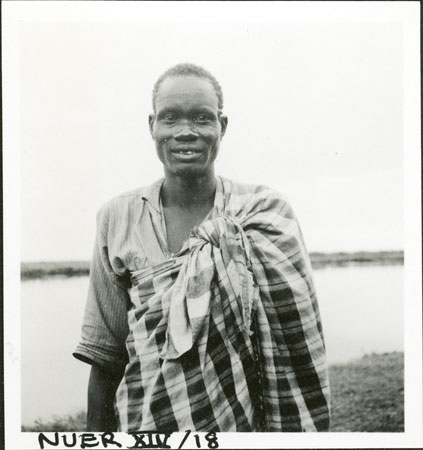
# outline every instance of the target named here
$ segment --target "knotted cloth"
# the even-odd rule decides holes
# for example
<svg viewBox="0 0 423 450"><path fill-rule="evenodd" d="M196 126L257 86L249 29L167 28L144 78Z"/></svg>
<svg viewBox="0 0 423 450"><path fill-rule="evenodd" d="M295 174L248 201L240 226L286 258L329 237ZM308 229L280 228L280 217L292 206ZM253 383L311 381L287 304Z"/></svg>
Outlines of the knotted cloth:
<svg viewBox="0 0 423 450"><path fill-rule="evenodd" d="M298 224L288 203L272 190L262 187L256 189L243 204L231 197L231 184L227 183L221 206L216 208L212 216L192 231L186 244L186 251L165 262L131 273L131 306L128 312L129 332L127 343L129 362L117 393L116 406L120 429L127 431L147 430L248 431L327 431L329 426L329 386L322 329L309 260Z"/></svg>

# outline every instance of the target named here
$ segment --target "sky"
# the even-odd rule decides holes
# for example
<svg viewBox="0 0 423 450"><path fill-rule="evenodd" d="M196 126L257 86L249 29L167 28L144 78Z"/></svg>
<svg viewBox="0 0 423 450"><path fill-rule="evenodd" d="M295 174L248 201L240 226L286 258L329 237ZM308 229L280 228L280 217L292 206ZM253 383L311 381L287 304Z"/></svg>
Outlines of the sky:
<svg viewBox="0 0 423 450"><path fill-rule="evenodd" d="M163 175L148 128L148 115L151 111L151 89L163 70L178 62L190 62L202 65L213 73L222 85L229 124L216 164L216 173L243 182L264 184L276 189L288 198L298 216L309 251L395 250L403 248L403 156L404 152L403 31L400 23L376 21L308 21L281 22L277 16L259 20L218 20L196 15L179 20L142 21L142 16L124 20L23 21L19 35L20 226L20 252L22 261L89 259L93 249L96 211L108 200L126 191L152 182Z"/></svg>

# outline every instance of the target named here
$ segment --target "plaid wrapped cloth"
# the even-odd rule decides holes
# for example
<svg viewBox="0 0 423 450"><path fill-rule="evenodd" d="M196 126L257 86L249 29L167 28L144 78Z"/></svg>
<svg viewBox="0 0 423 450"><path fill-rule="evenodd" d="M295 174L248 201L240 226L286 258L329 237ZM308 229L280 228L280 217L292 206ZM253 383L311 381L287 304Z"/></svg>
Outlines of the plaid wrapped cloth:
<svg viewBox="0 0 423 450"><path fill-rule="evenodd" d="M247 187L220 178L213 210L206 220L192 231L181 252L162 263L131 273L130 308L128 312L129 334L126 342L129 358L124 377L116 394L116 409L120 429L125 431L150 430L245 431L327 431L329 427L329 386L323 336L309 260L298 224L289 205L278 193L265 187Z"/></svg>

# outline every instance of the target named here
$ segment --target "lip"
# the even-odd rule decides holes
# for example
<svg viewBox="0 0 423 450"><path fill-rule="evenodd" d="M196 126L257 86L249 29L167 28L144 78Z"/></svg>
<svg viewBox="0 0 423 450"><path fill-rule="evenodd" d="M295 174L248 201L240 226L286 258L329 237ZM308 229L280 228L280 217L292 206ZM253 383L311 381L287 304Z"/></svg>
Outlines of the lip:
<svg viewBox="0 0 423 450"><path fill-rule="evenodd" d="M187 162L195 161L196 160L201 157L202 153L202 151L195 147L185 145L178 146L171 149L171 152L174 158L180 161Z"/></svg>
<svg viewBox="0 0 423 450"><path fill-rule="evenodd" d="M197 151L189 149L180 149L178 150L172 150L172 156L176 159L183 162L191 162L196 160L200 158L202 154L202 152L197 150Z"/></svg>
<svg viewBox="0 0 423 450"><path fill-rule="evenodd" d="M186 145L182 145L178 146L171 148L171 152L173 153L186 152L200 153L201 151L198 147Z"/></svg>

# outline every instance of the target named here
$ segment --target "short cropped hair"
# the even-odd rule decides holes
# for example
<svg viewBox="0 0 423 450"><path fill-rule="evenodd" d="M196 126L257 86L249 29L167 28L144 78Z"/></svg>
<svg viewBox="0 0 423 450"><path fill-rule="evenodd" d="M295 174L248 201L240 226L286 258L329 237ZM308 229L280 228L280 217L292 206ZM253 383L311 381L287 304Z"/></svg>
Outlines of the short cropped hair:
<svg viewBox="0 0 423 450"><path fill-rule="evenodd" d="M153 110L155 110L155 103L160 87L164 80L171 77L186 76L194 76L208 80L212 85L215 91L218 101L218 109L221 110L223 109L223 94L222 89L219 83L215 77L208 71L201 66L189 63L180 63L166 70L158 79L155 84L153 88L152 96L152 100Z"/></svg>

